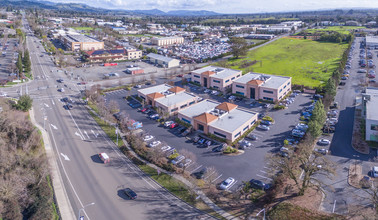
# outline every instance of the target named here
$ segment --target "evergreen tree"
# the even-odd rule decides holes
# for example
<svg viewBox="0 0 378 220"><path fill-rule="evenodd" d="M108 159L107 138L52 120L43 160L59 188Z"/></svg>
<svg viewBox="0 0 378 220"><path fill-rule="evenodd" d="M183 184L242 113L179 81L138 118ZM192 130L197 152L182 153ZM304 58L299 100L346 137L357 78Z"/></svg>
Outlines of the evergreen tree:
<svg viewBox="0 0 378 220"><path fill-rule="evenodd" d="M315 105L313 112L312 111L311 121L314 121L320 124L321 125L323 125L326 119L326 113L324 109L324 106L321 100L318 100Z"/></svg>
<svg viewBox="0 0 378 220"><path fill-rule="evenodd" d="M16 64L17 68L20 74L21 72L22 74L23 69L22 60L22 56L20 52L19 52L18 56L18 60Z"/></svg>
<svg viewBox="0 0 378 220"><path fill-rule="evenodd" d="M336 88L335 81L332 79L334 78L329 78L329 79L326 84L324 88L325 89L325 93L330 97L334 97L336 95L336 91L337 87Z"/></svg>
<svg viewBox="0 0 378 220"><path fill-rule="evenodd" d="M314 139L318 137L322 134L322 125L316 121L312 120L310 120L310 122L308 124L308 131L310 134Z"/></svg>
<svg viewBox="0 0 378 220"><path fill-rule="evenodd" d="M23 63L25 67L26 72L30 72L31 70L31 64L29 52L28 50L25 50L23 59Z"/></svg>

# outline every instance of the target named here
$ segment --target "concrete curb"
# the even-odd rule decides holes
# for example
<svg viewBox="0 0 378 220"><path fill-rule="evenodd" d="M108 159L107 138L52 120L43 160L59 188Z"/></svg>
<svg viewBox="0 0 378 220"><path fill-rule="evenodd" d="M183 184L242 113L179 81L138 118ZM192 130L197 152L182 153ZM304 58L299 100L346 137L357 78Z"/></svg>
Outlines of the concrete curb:
<svg viewBox="0 0 378 220"><path fill-rule="evenodd" d="M63 220L67 219L75 219L76 217L74 213L69 199L66 190L64 186L63 181L58 165L57 161L54 154L50 139L47 132L37 123L34 117L34 109L29 110L31 122L41 131L45 149L49 164L53 188L58 208L58 212Z"/></svg>

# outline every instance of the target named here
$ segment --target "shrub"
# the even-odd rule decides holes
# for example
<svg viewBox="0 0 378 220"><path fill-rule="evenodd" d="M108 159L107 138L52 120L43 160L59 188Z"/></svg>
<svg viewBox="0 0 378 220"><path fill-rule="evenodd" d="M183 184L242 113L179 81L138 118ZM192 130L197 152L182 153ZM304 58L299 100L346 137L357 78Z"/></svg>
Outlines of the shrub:
<svg viewBox="0 0 378 220"><path fill-rule="evenodd" d="M171 160L172 160L179 156L180 155L176 152L172 154L167 158Z"/></svg>
<svg viewBox="0 0 378 220"><path fill-rule="evenodd" d="M285 106L283 105L276 104L273 108L273 109L278 110L285 109Z"/></svg>
<svg viewBox="0 0 378 220"><path fill-rule="evenodd" d="M269 116L265 116L264 118L263 116L263 120L270 121L270 122L274 122L273 118Z"/></svg>
<svg viewBox="0 0 378 220"><path fill-rule="evenodd" d="M223 152L225 154L229 154L238 152L238 150L232 147L228 146Z"/></svg>

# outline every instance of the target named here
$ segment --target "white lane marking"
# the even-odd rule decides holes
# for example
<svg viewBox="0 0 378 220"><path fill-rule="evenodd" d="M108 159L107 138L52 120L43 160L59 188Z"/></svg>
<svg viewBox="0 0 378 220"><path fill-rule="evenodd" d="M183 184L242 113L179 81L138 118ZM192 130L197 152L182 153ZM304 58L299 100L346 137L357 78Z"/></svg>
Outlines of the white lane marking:
<svg viewBox="0 0 378 220"><path fill-rule="evenodd" d="M336 212L335 211L336 205L336 200L334 200L334 203L332 213Z"/></svg>
<svg viewBox="0 0 378 220"><path fill-rule="evenodd" d="M56 126L52 124L50 124L56 131L58 129L57 126Z"/></svg>
<svg viewBox="0 0 378 220"><path fill-rule="evenodd" d="M95 137L96 139L98 135L99 134L96 134L92 129L91 131Z"/></svg>
<svg viewBox="0 0 378 220"><path fill-rule="evenodd" d="M62 153L59 154L67 161L70 161L69 157L66 155Z"/></svg>
<svg viewBox="0 0 378 220"><path fill-rule="evenodd" d="M84 130L85 135L88 137L89 140L90 138L87 132L85 131Z"/></svg>
<svg viewBox="0 0 378 220"><path fill-rule="evenodd" d="M77 193L68 175L61 159L61 157L59 157L59 160L60 162L64 173L67 178L68 181L75 195L81 206L81 207L85 207L84 206ZM49 126L51 135L54 143L55 148L57 153L59 154L59 152L58 148L56 144L55 138L51 129L51 126ZM89 220L89 217L85 211L84 209L83 211L84 213L87 217Z"/></svg>
<svg viewBox="0 0 378 220"><path fill-rule="evenodd" d="M267 177L263 176L258 174L256 174L256 176L266 179L268 179L272 181L274 179Z"/></svg>
<svg viewBox="0 0 378 220"><path fill-rule="evenodd" d="M211 182L214 182L220 178L223 174L221 174L216 178Z"/></svg>
<svg viewBox="0 0 378 220"><path fill-rule="evenodd" d="M84 140L82 136L77 132L75 132L75 135L79 136L82 140Z"/></svg>
<svg viewBox="0 0 378 220"><path fill-rule="evenodd" d="M262 170L259 171L267 174L267 172Z"/></svg>
<svg viewBox="0 0 378 220"><path fill-rule="evenodd" d="M191 171L192 173L196 171L197 170L203 166L201 165Z"/></svg>
<svg viewBox="0 0 378 220"><path fill-rule="evenodd" d="M54 103L53 99L51 99L52 104L55 105L55 101Z"/></svg>
<svg viewBox="0 0 378 220"><path fill-rule="evenodd" d="M48 109L49 107L49 105L45 103L44 104Z"/></svg>

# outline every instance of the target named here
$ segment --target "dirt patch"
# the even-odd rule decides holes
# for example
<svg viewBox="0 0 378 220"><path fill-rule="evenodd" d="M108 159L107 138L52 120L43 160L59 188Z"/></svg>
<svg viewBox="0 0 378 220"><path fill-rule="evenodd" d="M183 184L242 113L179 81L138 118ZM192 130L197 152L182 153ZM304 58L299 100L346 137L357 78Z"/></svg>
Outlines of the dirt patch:
<svg viewBox="0 0 378 220"><path fill-rule="evenodd" d="M359 165L355 164L351 164L349 167L348 183L352 186L356 188L361 188L360 183L361 179L363 178L362 171L362 167Z"/></svg>

